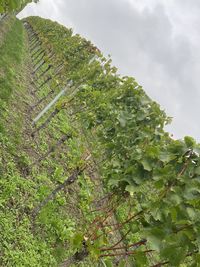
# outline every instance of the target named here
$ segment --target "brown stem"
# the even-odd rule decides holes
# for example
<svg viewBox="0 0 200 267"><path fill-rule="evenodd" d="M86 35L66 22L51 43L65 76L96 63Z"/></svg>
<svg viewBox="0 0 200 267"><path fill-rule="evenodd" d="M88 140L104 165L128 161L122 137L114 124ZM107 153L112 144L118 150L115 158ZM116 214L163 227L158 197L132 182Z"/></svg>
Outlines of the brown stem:
<svg viewBox="0 0 200 267"><path fill-rule="evenodd" d="M98 257L111 257L120 256L124 256L129 255L138 254L138 252L135 251L127 251L129 252L115 253L106 254L102 254ZM147 250L143 251L140 251L139 253L145 253L143 254L155 251L153 250Z"/></svg>
<svg viewBox="0 0 200 267"><path fill-rule="evenodd" d="M137 217L143 213L143 211L141 211L136 214L132 216L128 219L122 223L120 223L120 226L123 226L128 223L132 220Z"/></svg>
<svg viewBox="0 0 200 267"><path fill-rule="evenodd" d="M120 224L115 228L107 232L107 234L111 233L118 230L123 226L128 223L132 220L144 212L142 211L138 213L130 218L124 222ZM102 234L101 234L94 239L95 240L101 237L102 236L104 235Z"/></svg>
<svg viewBox="0 0 200 267"><path fill-rule="evenodd" d="M90 235L91 239L94 239L92 238L93 234L95 237L97 230L98 232L98 229L102 227L103 223L111 216L114 210L113 206L108 212L107 211L106 217L97 217L93 222L91 226L92 227L96 226L96 227L93 233Z"/></svg>
<svg viewBox="0 0 200 267"><path fill-rule="evenodd" d="M103 227L103 223L112 215L117 206L119 202L119 199L116 204L115 202L116 205L111 207L107 212L106 216L104 217L101 216L96 218L92 223L90 229L91 231L91 228L96 227L94 230L89 236L90 239L95 240L97 239L97 236L96 236L98 229L102 228Z"/></svg>
<svg viewBox="0 0 200 267"><path fill-rule="evenodd" d="M140 247L142 245L146 245L144 244L148 241L145 239L140 241L136 243L131 244L131 245L116 247L115 246L121 242L124 238L124 237L117 243L117 244L113 246L108 248L103 248L99 250L103 251L116 250L127 249L133 247ZM128 233L132 230L130 230L127 232ZM127 234L125 236L126 237Z"/></svg>
<svg viewBox="0 0 200 267"><path fill-rule="evenodd" d="M103 248L99 250L105 251L103 250L107 251L105 250L111 250L116 249L116 246L120 244L126 237L130 232L131 230L130 228L122 237L119 241L112 246L108 248Z"/></svg>

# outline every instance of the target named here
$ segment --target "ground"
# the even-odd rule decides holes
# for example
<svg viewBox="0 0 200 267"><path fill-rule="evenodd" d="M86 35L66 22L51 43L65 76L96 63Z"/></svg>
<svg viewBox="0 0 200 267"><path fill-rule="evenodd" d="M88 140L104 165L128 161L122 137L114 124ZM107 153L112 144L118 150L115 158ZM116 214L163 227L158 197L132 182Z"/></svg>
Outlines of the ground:
<svg viewBox="0 0 200 267"><path fill-rule="evenodd" d="M41 103L37 102L48 93L48 85L39 91L37 85L40 81L37 76L33 75L34 65L31 56L28 36L22 22L11 16L1 21L0 38L0 140L1 145L0 150L0 189L1 193L0 204L0 230L2 234L0 238L0 266L57 266L74 253L69 243L75 232L87 225L84 214L88 212L89 207L93 200L92 193L95 189L95 198L103 194L103 189L93 162L87 172L79 177L78 182L58 193L55 201L46 204L45 209L39 210L38 216L33 216L34 212L45 197L49 195L55 188L64 182L74 169L77 163L82 160L82 155L86 156L90 151L90 145L84 137L72 128L68 121L64 110L46 127L38 133L32 134L35 129L32 120L50 100L48 98ZM98 266L92 259L81 262L80 266ZM63 135L69 134L74 136L64 143L59 143ZM116 234L116 238L120 239L120 234Z"/></svg>

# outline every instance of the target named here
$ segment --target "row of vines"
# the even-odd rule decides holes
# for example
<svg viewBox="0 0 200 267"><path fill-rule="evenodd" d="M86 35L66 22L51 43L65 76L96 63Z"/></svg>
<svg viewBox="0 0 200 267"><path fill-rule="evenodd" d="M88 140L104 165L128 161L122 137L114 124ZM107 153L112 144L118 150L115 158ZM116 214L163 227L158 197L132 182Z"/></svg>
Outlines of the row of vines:
<svg viewBox="0 0 200 267"><path fill-rule="evenodd" d="M72 239L76 253L65 261L66 267L70 262L83 261L88 255L97 261L101 260L104 265L109 266L113 264L140 266L198 266L200 262L199 250L200 216L200 160L199 156L200 146L190 137L186 137L182 140L173 140L164 129L165 125L171 121L157 104L147 96L140 85L131 77L122 77L117 73L117 69L111 65L111 60L104 57L99 50L88 41L73 33L71 29L67 29L56 23L36 17L30 17L24 22L29 35L30 49L34 65L33 74L35 78L33 82L37 90L31 93L38 95L39 99L31 108L31 112L35 111L34 128L31 137L35 138L39 135L63 113L66 117L66 121L70 121L70 128L45 155L38 159L35 164L43 160L57 148L71 140L73 135L82 137L87 145L87 152L83 144L77 143L77 147L84 152L71 170L69 177L44 198L33 210L33 215L35 219L49 202L53 201L59 192L76 181L82 174L92 172L91 176L97 173L103 189L102 197L98 199L98 192L92 201L88 201L88 206L83 214L86 223L76 230ZM64 93L58 97L59 92L64 88ZM50 101L49 108L44 109Z"/></svg>

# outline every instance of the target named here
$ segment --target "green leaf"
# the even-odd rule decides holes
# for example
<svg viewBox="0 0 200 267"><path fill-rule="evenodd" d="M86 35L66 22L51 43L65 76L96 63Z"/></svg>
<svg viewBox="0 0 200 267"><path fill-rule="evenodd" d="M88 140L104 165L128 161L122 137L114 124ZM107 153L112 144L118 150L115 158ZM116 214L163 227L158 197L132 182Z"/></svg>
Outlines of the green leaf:
<svg viewBox="0 0 200 267"><path fill-rule="evenodd" d="M156 181L155 180L154 185L156 189L160 189L163 188L164 184L164 183L163 179L161 179ZM158 178L157 176L156 178Z"/></svg>
<svg viewBox="0 0 200 267"><path fill-rule="evenodd" d="M190 219L193 221L195 220L198 215L199 218L198 213L197 215L195 209L191 208L192 207L187 207L186 210Z"/></svg>
<svg viewBox="0 0 200 267"><path fill-rule="evenodd" d="M109 259L104 259L106 260L102 260L103 266L106 267L113 267L112 261Z"/></svg>
<svg viewBox="0 0 200 267"><path fill-rule="evenodd" d="M145 233L145 237L146 236L151 248L156 250L159 251L161 247L163 240L165 236L165 234L163 230L158 228L154 228L150 230Z"/></svg>
<svg viewBox="0 0 200 267"><path fill-rule="evenodd" d="M80 249L81 248L83 244L84 236L82 233L76 233L72 239L72 245L74 249Z"/></svg>
<svg viewBox="0 0 200 267"><path fill-rule="evenodd" d="M141 266L145 267L148 261L147 260L147 255L146 257L145 253L139 252L135 255L134 254L135 264L134 266L139 267L143 267Z"/></svg>
<svg viewBox="0 0 200 267"><path fill-rule="evenodd" d="M196 143L194 139L193 138L189 136L185 136L184 139L185 143L188 148L193 148L194 147Z"/></svg>
<svg viewBox="0 0 200 267"><path fill-rule="evenodd" d="M179 195L174 192L170 192L169 194L168 192L168 198L166 199L166 203L170 203L170 205L175 205L175 206L180 204L182 201L181 195Z"/></svg>
<svg viewBox="0 0 200 267"><path fill-rule="evenodd" d="M162 162L167 163L171 161L171 160L175 158L175 155L174 155L167 151L162 151L159 156L159 158Z"/></svg>
<svg viewBox="0 0 200 267"><path fill-rule="evenodd" d="M196 169L195 167L195 172L194 170L195 174L200 175L200 167L199 165Z"/></svg>
<svg viewBox="0 0 200 267"><path fill-rule="evenodd" d="M168 260L171 265L174 266L180 266L180 265L184 260L187 253L187 249L184 247L175 247L174 245L170 246L170 243L169 245L165 245L167 246L161 250L161 256L164 260Z"/></svg>
<svg viewBox="0 0 200 267"><path fill-rule="evenodd" d="M200 249L200 236L198 236L196 242L197 240L197 244L199 251Z"/></svg>
<svg viewBox="0 0 200 267"><path fill-rule="evenodd" d="M189 183L187 187L186 187L184 192L183 193L184 198L188 200L199 199L200 195L200 189L192 184L190 186Z"/></svg>
<svg viewBox="0 0 200 267"><path fill-rule="evenodd" d="M133 222L130 226L132 235L133 234L139 232L140 228L139 229L139 225L136 221L134 224Z"/></svg>
<svg viewBox="0 0 200 267"><path fill-rule="evenodd" d="M194 254L196 255L193 255L195 263L196 264L195 267L198 266L199 267L200 265L200 255L198 254ZM198 265L197 266L197 264L198 264Z"/></svg>
<svg viewBox="0 0 200 267"><path fill-rule="evenodd" d="M133 196L135 192L136 191L134 186L130 185L127 185L126 187L126 191L128 191L129 192L131 196Z"/></svg>
<svg viewBox="0 0 200 267"><path fill-rule="evenodd" d="M126 262L123 258L121 261L120 259L120 263L119 261L118 267L126 267Z"/></svg>
<svg viewBox="0 0 200 267"><path fill-rule="evenodd" d="M126 115L122 112L121 112L118 119L120 123L121 126L124 127L126 126Z"/></svg>
<svg viewBox="0 0 200 267"><path fill-rule="evenodd" d="M152 169L151 161L147 159L143 159L141 162L145 170L149 171L153 170Z"/></svg>
<svg viewBox="0 0 200 267"><path fill-rule="evenodd" d="M161 204L163 204L159 201L155 201L157 202L152 203L152 207L153 207L151 211L150 212L154 219L157 220L161 220L162 216L162 214L163 208Z"/></svg>
<svg viewBox="0 0 200 267"><path fill-rule="evenodd" d="M97 260L99 258L100 252L99 245L98 244L94 244L92 245L88 245L88 247L87 247L90 254L92 258L93 258Z"/></svg>
<svg viewBox="0 0 200 267"><path fill-rule="evenodd" d="M177 211L176 207L172 207L170 210L170 214L171 216L172 222L176 222L177 220Z"/></svg>

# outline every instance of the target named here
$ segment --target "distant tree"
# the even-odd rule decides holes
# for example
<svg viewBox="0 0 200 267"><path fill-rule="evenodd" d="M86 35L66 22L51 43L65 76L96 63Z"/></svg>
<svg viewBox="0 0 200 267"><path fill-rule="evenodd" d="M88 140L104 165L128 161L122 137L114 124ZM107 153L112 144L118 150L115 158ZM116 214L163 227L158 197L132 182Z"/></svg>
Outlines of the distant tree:
<svg viewBox="0 0 200 267"><path fill-rule="evenodd" d="M0 0L0 13L7 13L13 11L18 12L22 10L28 3L33 2L37 2L40 0Z"/></svg>

